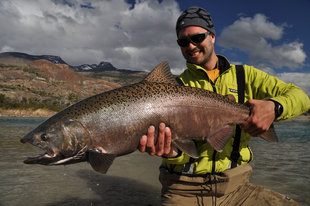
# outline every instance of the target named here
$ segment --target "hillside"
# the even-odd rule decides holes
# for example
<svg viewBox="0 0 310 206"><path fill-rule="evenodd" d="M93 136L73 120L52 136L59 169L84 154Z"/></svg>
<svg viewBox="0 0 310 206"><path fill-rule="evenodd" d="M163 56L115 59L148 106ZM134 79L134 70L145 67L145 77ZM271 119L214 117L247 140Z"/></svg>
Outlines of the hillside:
<svg viewBox="0 0 310 206"><path fill-rule="evenodd" d="M107 81L102 79L84 75L71 69L67 64L55 64L47 60L36 60L34 61L30 61L26 64L18 65L0 64L0 114L6 114L4 110L29 110L46 109L50 111L58 111L69 105L89 96L122 86L117 83Z"/></svg>

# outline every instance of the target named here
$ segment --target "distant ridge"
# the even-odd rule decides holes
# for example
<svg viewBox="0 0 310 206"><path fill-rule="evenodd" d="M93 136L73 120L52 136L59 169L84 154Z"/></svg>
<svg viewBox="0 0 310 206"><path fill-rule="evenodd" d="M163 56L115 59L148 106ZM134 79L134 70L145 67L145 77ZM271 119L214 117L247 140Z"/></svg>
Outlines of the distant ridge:
<svg viewBox="0 0 310 206"><path fill-rule="evenodd" d="M47 60L55 64L66 64L68 65L65 61L60 58L62 57L51 55L30 55L25 53L17 52L3 52L5 53L0 53L0 63L13 64L26 64L32 61L39 60L43 60L41 59Z"/></svg>
<svg viewBox="0 0 310 206"><path fill-rule="evenodd" d="M79 72L97 72L112 71L116 71L129 73L133 73L142 72L140 71L135 71L123 69L119 69L115 67L109 62L101 61L98 65L96 64L84 64L76 66L73 66L66 63L61 57L52 55L31 55L26 53L18 52L3 52L5 53L0 53L0 63L5 64L20 65L24 65L37 60L47 60L55 64L63 64L67 65L72 69Z"/></svg>
<svg viewBox="0 0 310 206"><path fill-rule="evenodd" d="M101 63L97 65L98 64L85 64L78 66L73 66L73 68L77 71L83 71L87 72L91 71L93 72L110 71L114 71L118 70L118 69L114 67L111 63L107 62L101 62Z"/></svg>

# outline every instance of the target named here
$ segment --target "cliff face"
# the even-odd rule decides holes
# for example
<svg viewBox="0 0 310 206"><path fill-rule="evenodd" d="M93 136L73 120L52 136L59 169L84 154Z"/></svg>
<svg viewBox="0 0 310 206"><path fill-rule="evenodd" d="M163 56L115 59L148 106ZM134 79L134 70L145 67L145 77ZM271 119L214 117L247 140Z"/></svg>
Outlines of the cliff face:
<svg viewBox="0 0 310 206"><path fill-rule="evenodd" d="M87 97L99 93L115 88L120 87L120 84L111 82L101 79L84 76L84 75L73 70L67 64L55 64L46 60L36 60L30 62L25 65L18 66L14 65L0 64L0 108L5 109L34 109L45 108L51 110L57 111L69 105Z"/></svg>
<svg viewBox="0 0 310 206"><path fill-rule="evenodd" d="M39 71L42 76L50 80L69 82L76 84L85 79L84 76L76 72L69 68L69 66L64 64L54 64L49 61L45 60L37 60L31 62L27 64L27 66L35 68Z"/></svg>

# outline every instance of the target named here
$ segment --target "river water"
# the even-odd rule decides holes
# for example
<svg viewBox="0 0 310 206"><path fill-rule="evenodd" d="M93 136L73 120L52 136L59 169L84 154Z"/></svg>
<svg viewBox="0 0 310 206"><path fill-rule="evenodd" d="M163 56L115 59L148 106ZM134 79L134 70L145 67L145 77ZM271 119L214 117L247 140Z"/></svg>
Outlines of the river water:
<svg viewBox="0 0 310 206"><path fill-rule="evenodd" d="M58 206L63 205L82 206L87 205L91 206L102 205L132 205L151 206L160 205L160 184L158 180L159 173L158 168L162 159L137 152L116 159L106 175L95 172L88 163L81 163L65 166L52 166L30 165L23 164L24 157L43 153L42 151L28 144L20 144L19 139L25 134L45 119L39 118L10 118L0 117L0 206L30 205L35 206ZM288 121L290 122L277 123L275 127L281 142L276 144L269 143L259 138L252 138L251 145L254 154L254 160L251 164L253 168L252 183L258 184L289 196L305 206L310 206L310 183L310 121Z"/></svg>

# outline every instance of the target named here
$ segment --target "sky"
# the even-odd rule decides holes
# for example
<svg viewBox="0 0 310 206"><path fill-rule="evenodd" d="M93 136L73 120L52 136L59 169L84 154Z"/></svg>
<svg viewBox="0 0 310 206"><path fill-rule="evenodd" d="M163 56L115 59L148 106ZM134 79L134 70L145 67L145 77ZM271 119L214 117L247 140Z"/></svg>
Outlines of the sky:
<svg viewBox="0 0 310 206"><path fill-rule="evenodd" d="M215 49L216 53L226 56L231 63L252 65L269 73L287 82L291 82L299 86L310 96L310 30L309 26L310 12L310 0L284 0L280 1L266 0L252 1L238 0L139 0L25 0L0 0L0 52L24 52L29 54L38 55L46 54L59 56L70 65L93 64L98 64L102 61L108 61L118 68L125 69L150 71L163 60L168 60L173 73L180 74L185 68L185 61L176 42L175 22L182 11L191 6L200 6L211 12L216 31L216 38Z"/></svg>

